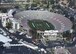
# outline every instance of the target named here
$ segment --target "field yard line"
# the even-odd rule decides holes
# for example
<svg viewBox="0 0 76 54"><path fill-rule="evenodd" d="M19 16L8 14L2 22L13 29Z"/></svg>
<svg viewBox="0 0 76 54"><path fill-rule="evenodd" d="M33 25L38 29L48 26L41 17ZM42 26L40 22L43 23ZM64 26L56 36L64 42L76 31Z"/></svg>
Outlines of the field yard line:
<svg viewBox="0 0 76 54"><path fill-rule="evenodd" d="M47 23L45 24L49 27L50 27Z"/></svg>
<svg viewBox="0 0 76 54"><path fill-rule="evenodd" d="M33 27L35 27L35 26L32 22Z"/></svg>

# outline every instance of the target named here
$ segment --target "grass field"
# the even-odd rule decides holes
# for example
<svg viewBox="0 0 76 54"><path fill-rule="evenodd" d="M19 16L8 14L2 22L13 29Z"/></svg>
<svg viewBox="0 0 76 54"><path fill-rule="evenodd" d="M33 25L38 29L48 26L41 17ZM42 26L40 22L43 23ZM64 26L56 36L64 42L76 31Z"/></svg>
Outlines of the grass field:
<svg viewBox="0 0 76 54"><path fill-rule="evenodd" d="M30 20L29 19L28 24L32 29L37 30L54 30L54 26L50 23L46 21L42 20Z"/></svg>

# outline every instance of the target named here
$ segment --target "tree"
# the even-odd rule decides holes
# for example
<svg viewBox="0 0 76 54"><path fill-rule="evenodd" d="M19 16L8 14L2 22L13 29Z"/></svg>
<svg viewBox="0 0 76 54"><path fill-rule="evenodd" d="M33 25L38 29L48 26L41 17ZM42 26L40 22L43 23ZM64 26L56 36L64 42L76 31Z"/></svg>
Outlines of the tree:
<svg viewBox="0 0 76 54"><path fill-rule="evenodd" d="M12 28L12 23L11 22L7 22L6 25L6 27L8 30Z"/></svg>
<svg viewBox="0 0 76 54"><path fill-rule="evenodd" d="M53 0L49 0L50 4L54 4L56 2Z"/></svg>

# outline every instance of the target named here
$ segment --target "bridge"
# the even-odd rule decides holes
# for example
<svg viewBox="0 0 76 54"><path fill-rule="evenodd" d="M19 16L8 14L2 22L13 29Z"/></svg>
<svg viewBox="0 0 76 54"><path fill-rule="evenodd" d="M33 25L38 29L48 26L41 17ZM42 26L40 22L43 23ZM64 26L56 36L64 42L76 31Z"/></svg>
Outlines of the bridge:
<svg viewBox="0 0 76 54"><path fill-rule="evenodd" d="M32 4L32 2L28 2L22 1L14 1L16 2L6 3L0 3L0 8L12 8L16 6L17 5L21 5L22 4L23 5L28 4Z"/></svg>
<svg viewBox="0 0 76 54"><path fill-rule="evenodd" d="M34 50L37 50L38 48L39 47L31 43L29 43L25 41L24 42L20 41L18 42L21 44L13 44L7 43L3 44L4 47L8 47L19 46L24 46L28 48L30 48Z"/></svg>
<svg viewBox="0 0 76 54"><path fill-rule="evenodd" d="M0 8L12 8L16 6L18 4L14 3L0 3Z"/></svg>
<svg viewBox="0 0 76 54"><path fill-rule="evenodd" d="M14 44L6 43L2 46L7 47L12 47L17 46L15 47L20 46L24 46L28 48L32 48L30 49L35 50L41 51L45 53L47 53L47 51L46 50L42 48L37 48L39 47L31 43L29 43L25 41L24 42L20 41L19 43L21 44Z"/></svg>

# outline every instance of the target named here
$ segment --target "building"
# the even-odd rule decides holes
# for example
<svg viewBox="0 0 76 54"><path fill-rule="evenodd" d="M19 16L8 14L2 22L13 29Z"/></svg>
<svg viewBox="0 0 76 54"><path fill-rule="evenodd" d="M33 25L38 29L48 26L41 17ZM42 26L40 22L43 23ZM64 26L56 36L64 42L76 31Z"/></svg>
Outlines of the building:
<svg viewBox="0 0 76 54"><path fill-rule="evenodd" d="M68 0L59 0L59 4L64 7L68 7L69 3Z"/></svg>
<svg viewBox="0 0 76 54"><path fill-rule="evenodd" d="M63 40L63 37L62 36L57 33L59 33L58 30L48 30L46 31L37 31L38 34L43 35L41 36L45 39L47 39L51 41L56 41L59 40L57 41L61 40L59 41Z"/></svg>
<svg viewBox="0 0 76 54"><path fill-rule="evenodd" d="M0 34L0 42L7 43L12 41L13 40Z"/></svg>
<svg viewBox="0 0 76 54"><path fill-rule="evenodd" d="M9 22L13 23L12 24L12 29L14 30L18 30L20 28L20 24L19 23L16 19L12 18L9 18L7 15L7 13L3 13L3 15L1 17L2 24L5 28L7 26L5 25Z"/></svg>
<svg viewBox="0 0 76 54"><path fill-rule="evenodd" d="M9 21L12 22L12 27L15 31L16 28L17 31L20 27L20 24L19 23L16 19L12 18L10 18Z"/></svg>

